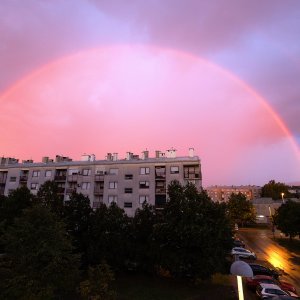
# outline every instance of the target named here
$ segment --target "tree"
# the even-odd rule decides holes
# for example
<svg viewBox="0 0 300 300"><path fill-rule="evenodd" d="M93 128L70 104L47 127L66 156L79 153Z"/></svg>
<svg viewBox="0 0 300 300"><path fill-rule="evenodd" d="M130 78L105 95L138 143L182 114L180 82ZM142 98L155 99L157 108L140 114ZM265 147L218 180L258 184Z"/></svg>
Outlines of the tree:
<svg viewBox="0 0 300 300"><path fill-rule="evenodd" d="M168 187L168 193L169 197L165 209L163 210L161 220L155 225L153 237L156 245L156 259L159 266L166 270L170 271L171 275L175 277L209 278L213 274L218 271L224 271L225 263L225 257L231 246L231 232L230 225L225 213L225 206L212 202L205 192L198 192L194 185L188 184L184 187L177 181L172 181Z"/></svg>
<svg viewBox="0 0 300 300"><path fill-rule="evenodd" d="M289 191L288 190L288 186L283 183L277 182L273 181L275 180L270 180L269 183L265 184L262 188L262 192L261 193L262 197L270 197L274 200L281 199L282 197L282 193L284 193L285 197L289 197L290 195Z"/></svg>
<svg viewBox="0 0 300 300"><path fill-rule="evenodd" d="M87 265L87 252L89 241L90 241L89 236L91 217L93 211L90 206L90 201L88 197L82 194L74 193L71 196L69 201L65 203L64 210L64 220L68 232L71 236L76 253L82 254L82 261L83 265Z"/></svg>
<svg viewBox="0 0 300 300"><path fill-rule="evenodd" d="M132 220L130 232L130 248L129 252L131 261L136 267L144 271L154 271L153 248L153 241L152 243L153 235L153 230L155 225L158 221L159 216L157 214L154 206L144 203L142 207L137 209L134 216Z"/></svg>
<svg viewBox="0 0 300 300"><path fill-rule="evenodd" d="M229 217L232 223L233 224L237 224L242 226L246 223L251 223L255 222L256 218L255 210L253 204L245 198L247 197L241 193L236 194L232 193L229 198L229 200L227 204L228 214Z"/></svg>
<svg viewBox="0 0 300 300"><path fill-rule="evenodd" d="M64 228L64 224L57 219L57 217L44 207L39 206L35 206L24 211L23 215L19 218L15 219L14 223L8 227L2 239L5 247L5 254L0 259L0 270L2 277L0 284L1 299L52 299L58 297L65 297L74 290L77 281L78 269L77 259L72 252L72 248L71 243Z"/></svg>
<svg viewBox="0 0 300 300"><path fill-rule="evenodd" d="M289 236L290 240L291 239L297 235L300 235L300 204L290 200L288 200L288 201L280 206L276 211L274 216L273 217L274 223L277 227L280 230L284 233Z"/></svg>
<svg viewBox="0 0 300 300"><path fill-rule="evenodd" d="M128 257L129 241L129 223L130 219L126 214L124 210L117 206L117 204L113 202L108 208L105 204L101 204L99 208L93 213L91 221L89 251L88 250L89 257L89 262L93 265L99 264L103 259L113 268L123 268Z"/></svg>
<svg viewBox="0 0 300 300"><path fill-rule="evenodd" d="M94 267L89 267L88 274L88 279L80 283L80 293L84 299L99 300L112 300L116 298L116 294L113 290L111 286L112 282L114 279L114 274L110 268L108 264L103 261L102 263Z"/></svg>
<svg viewBox="0 0 300 300"><path fill-rule="evenodd" d="M58 184L54 181L46 181L40 188L37 194L38 199L42 204L43 205L48 208L54 213L58 216L62 217L63 213L63 208L64 204L63 199L64 198L59 195L59 189Z"/></svg>
<svg viewBox="0 0 300 300"><path fill-rule="evenodd" d="M34 195L30 193L30 190L26 187L21 187L17 189L12 191L7 197L2 197L1 201L0 212L0 222L3 226L7 226L12 224L15 218L20 217L22 214L24 209L31 207L35 201L35 199Z"/></svg>

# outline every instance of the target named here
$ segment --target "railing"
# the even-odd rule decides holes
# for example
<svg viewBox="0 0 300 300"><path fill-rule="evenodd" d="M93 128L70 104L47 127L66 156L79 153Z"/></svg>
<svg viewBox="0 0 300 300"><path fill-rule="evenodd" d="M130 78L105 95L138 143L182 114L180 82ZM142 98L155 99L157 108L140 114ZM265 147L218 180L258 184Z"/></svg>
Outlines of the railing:
<svg viewBox="0 0 300 300"><path fill-rule="evenodd" d="M160 188L156 187L155 189L155 193L158 194L165 194L166 192L166 188Z"/></svg>
<svg viewBox="0 0 300 300"><path fill-rule="evenodd" d="M75 175L68 175L68 182L77 182L78 180L78 174L73 174Z"/></svg>
<svg viewBox="0 0 300 300"><path fill-rule="evenodd" d="M93 180L98 181L104 181L104 175L102 175L96 174L95 177L95 179Z"/></svg>
<svg viewBox="0 0 300 300"><path fill-rule="evenodd" d="M54 181L65 181L66 179L66 175L56 175L54 179L56 180Z"/></svg>
<svg viewBox="0 0 300 300"><path fill-rule="evenodd" d="M20 182L28 181L28 175L21 175L20 178Z"/></svg>
<svg viewBox="0 0 300 300"><path fill-rule="evenodd" d="M94 190L94 195L99 195L103 194L104 189L100 187L95 187Z"/></svg>

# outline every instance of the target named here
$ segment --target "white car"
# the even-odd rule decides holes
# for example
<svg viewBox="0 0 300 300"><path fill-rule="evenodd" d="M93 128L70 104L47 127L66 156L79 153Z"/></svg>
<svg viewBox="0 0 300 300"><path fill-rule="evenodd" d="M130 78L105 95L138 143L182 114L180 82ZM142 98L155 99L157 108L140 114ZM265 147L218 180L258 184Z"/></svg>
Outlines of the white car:
<svg viewBox="0 0 300 300"><path fill-rule="evenodd" d="M271 299L276 296L289 296L289 294L281 289L278 285L272 284L260 283L257 287L256 289L256 293L259 298L262 299Z"/></svg>
<svg viewBox="0 0 300 300"><path fill-rule="evenodd" d="M252 260L256 259L256 255L253 251L252 253L251 251L241 247L234 247L231 251L231 255L234 256L238 256L240 258L245 258L254 259Z"/></svg>

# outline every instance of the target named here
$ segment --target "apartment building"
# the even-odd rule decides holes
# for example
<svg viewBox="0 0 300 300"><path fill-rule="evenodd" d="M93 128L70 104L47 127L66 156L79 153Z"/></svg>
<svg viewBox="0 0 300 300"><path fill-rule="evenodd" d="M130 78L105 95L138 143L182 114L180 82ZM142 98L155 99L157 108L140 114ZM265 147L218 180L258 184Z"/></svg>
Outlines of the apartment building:
<svg viewBox="0 0 300 300"><path fill-rule="evenodd" d="M160 151L155 151L155 157L151 158L148 151L143 151L141 156L128 152L125 159L119 159L117 153L108 153L104 160L96 160L95 155L83 155L80 161L72 161L69 157L65 157L57 155L55 159L43 158L42 162L36 163L31 160L19 162L15 159L11 158L1 158L0 163L0 195L7 195L13 190L21 186L27 186L33 194L36 194L40 186L48 180L53 180L58 184L60 193L64 200L68 201L73 191L84 194L89 197L92 207L97 208L102 203L109 204L115 201L122 209L123 207L128 215L133 215L136 209L142 206L145 201L150 204L155 205L157 209L163 208L167 198L167 186L173 180L177 180L183 184L190 182L196 185L200 191L202 184L201 166L199 157L194 155L194 149L190 148L187 156L183 157L177 157L174 149L168 150L164 153Z"/></svg>
<svg viewBox="0 0 300 300"><path fill-rule="evenodd" d="M210 186L205 189L207 191L208 195L213 201L218 202L226 202L228 201L231 194L236 194L241 193L246 196L247 201L248 200L252 200L260 197L261 193L261 187L257 186L248 185L244 186L240 186Z"/></svg>

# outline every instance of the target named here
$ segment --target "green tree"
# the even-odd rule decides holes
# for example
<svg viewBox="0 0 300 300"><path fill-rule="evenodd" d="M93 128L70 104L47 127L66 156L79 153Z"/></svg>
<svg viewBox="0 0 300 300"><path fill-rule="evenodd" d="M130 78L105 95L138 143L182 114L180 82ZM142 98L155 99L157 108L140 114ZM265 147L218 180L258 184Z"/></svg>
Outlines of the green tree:
<svg viewBox="0 0 300 300"><path fill-rule="evenodd" d="M79 253L82 255L82 263L85 267L87 263L87 251L90 240L89 237L90 226L92 211L89 198L83 194L73 193L71 196L69 201L65 203L64 210L64 219L68 233L71 235L76 254Z"/></svg>
<svg viewBox="0 0 300 300"><path fill-rule="evenodd" d="M124 210L118 207L116 203L113 202L108 208L104 203L96 210L92 216L90 232L89 255L89 262L93 265L101 263L103 259L113 268L122 268L128 258L129 240L129 226L130 218L125 214Z"/></svg>
<svg viewBox="0 0 300 300"><path fill-rule="evenodd" d="M149 204L144 203L142 207L137 209L134 216L132 220L130 232L130 248L129 252L131 261L136 265L136 267L142 270L150 272L154 270L153 249L153 244L152 240L154 227L157 222L159 217L156 212L155 207Z"/></svg>
<svg viewBox="0 0 300 300"><path fill-rule="evenodd" d="M171 275L175 277L181 277L190 276L193 278L208 278L217 271L224 271L225 265L225 257L231 246L231 231L229 222L226 216L225 206L212 202L205 192L198 192L195 186L191 184L183 186L177 181L172 181L168 187L168 193L169 197L165 209L163 210L161 220L155 225L153 237L156 245L156 259L159 266L166 270L170 271Z"/></svg>
<svg viewBox="0 0 300 300"><path fill-rule="evenodd" d="M229 200L227 204L228 215L233 225L234 224L236 223L242 226L246 223L251 223L255 222L256 218L255 210L253 204L245 198L247 197L241 193L236 194L232 193L229 198Z"/></svg>
<svg viewBox="0 0 300 300"><path fill-rule="evenodd" d="M288 200L288 201L280 206L276 211L274 216L273 217L274 223L277 227L280 230L285 234L289 236L290 240L291 239L297 235L300 235L300 204L290 200Z"/></svg>
<svg viewBox="0 0 300 300"><path fill-rule="evenodd" d="M51 210L52 212L61 217L63 214L63 208L64 204L63 199L59 193L59 189L58 184L54 181L46 181L40 188L37 194L38 201L39 201L45 206Z"/></svg>
<svg viewBox="0 0 300 300"><path fill-rule="evenodd" d="M21 187L17 189L12 191L7 197L2 197L1 201L0 210L0 222L3 226L7 226L12 224L15 218L20 217L22 214L24 209L31 207L34 203L35 199L34 195L30 193L30 190L26 187Z"/></svg>
<svg viewBox="0 0 300 300"><path fill-rule="evenodd" d="M288 191L288 187L286 184L278 182L273 181L275 180L270 180L269 183L265 184L262 188L262 192L261 193L262 197L270 197L274 200L280 199L282 198L282 194L283 192L285 197L290 197L290 193Z"/></svg>
<svg viewBox="0 0 300 300"><path fill-rule="evenodd" d="M109 265L103 262L95 267L89 267L88 274L88 279L80 283L80 291L81 295L84 299L95 300L111 300L116 299L116 294L111 285L114 280L114 274L110 268Z"/></svg>
<svg viewBox="0 0 300 300"><path fill-rule="evenodd" d="M0 259L0 270L2 278L0 283L1 299L53 299L57 297L67 297L68 293L74 292L78 274L77 259L72 252L72 248L70 240L67 235L63 223L58 220L47 208L36 206L26 210L21 217L16 219L12 225L8 227L2 239L5 247L5 254Z"/></svg>

